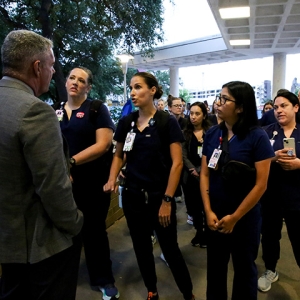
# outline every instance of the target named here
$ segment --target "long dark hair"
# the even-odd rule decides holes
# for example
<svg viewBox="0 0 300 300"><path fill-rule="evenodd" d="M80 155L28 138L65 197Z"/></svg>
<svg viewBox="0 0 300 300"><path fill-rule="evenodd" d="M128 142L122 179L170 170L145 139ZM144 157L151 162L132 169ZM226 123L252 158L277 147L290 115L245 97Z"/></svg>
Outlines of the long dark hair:
<svg viewBox="0 0 300 300"><path fill-rule="evenodd" d="M295 117L296 123L300 123L300 106L298 97L294 94L288 91L286 92L279 92L274 99L274 104L277 97L282 97L287 99L293 106L298 105L299 107L299 109L297 113L295 113Z"/></svg>
<svg viewBox="0 0 300 300"><path fill-rule="evenodd" d="M272 105L270 106L274 107L274 104L272 100L270 100L266 102L263 107L262 114L266 113L265 112L264 109L265 111L265 107L268 105Z"/></svg>
<svg viewBox="0 0 300 300"><path fill-rule="evenodd" d="M235 104L237 108L241 108L242 112L239 115L238 121L234 124L232 129L233 133L237 135L239 138L243 139L252 128L258 125L257 110L254 90L251 85L245 82L237 81L233 81L227 83L222 86L222 88L227 88L229 93L235 100ZM220 123L221 128L226 128L224 121Z"/></svg>
<svg viewBox="0 0 300 300"><path fill-rule="evenodd" d="M193 102L195 103L191 104L190 109L194 106L198 106L201 110L203 114L202 128L204 133L211 127L211 124L208 118L208 114L207 109L204 103L202 102ZM183 133L186 140L188 143L191 139L193 134L194 129L194 125L191 122L189 116L187 123L187 125Z"/></svg>

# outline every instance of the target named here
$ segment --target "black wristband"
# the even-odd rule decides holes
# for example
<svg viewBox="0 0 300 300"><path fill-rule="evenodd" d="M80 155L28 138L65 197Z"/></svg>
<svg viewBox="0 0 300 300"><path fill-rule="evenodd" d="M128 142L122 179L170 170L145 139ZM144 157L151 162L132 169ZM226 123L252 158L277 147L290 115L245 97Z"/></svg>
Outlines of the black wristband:
<svg viewBox="0 0 300 300"><path fill-rule="evenodd" d="M171 202L173 198L174 197L167 196L169 195L164 195L163 200L166 202Z"/></svg>
<svg viewBox="0 0 300 300"><path fill-rule="evenodd" d="M73 167L77 166L76 165L76 161L72 156L69 160L70 165Z"/></svg>

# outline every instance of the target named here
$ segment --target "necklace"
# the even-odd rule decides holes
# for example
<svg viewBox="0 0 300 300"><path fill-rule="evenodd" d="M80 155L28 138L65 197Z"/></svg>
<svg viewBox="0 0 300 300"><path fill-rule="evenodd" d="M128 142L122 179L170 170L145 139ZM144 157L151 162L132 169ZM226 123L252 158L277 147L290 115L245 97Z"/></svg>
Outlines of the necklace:
<svg viewBox="0 0 300 300"><path fill-rule="evenodd" d="M194 130L194 134L196 137L198 141L198 142L203 143L203 129L197 129L199 130Z"/></svg>

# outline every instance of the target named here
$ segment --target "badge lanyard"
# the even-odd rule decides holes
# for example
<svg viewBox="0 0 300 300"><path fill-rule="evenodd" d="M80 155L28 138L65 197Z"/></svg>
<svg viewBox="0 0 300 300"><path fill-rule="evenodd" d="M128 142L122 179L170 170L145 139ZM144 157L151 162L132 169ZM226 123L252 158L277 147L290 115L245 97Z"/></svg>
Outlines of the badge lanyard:
<svg viewBox="0 0 300 300"><path fill-rule="evenodd" d="M123 149L124 152L127 152L132 150L134 141L136 136L136 133L133 132L134 124L135 124L132 120L131 124L131 128L132 127L130 131L131 132L128 132L126 137Z"/></svg>

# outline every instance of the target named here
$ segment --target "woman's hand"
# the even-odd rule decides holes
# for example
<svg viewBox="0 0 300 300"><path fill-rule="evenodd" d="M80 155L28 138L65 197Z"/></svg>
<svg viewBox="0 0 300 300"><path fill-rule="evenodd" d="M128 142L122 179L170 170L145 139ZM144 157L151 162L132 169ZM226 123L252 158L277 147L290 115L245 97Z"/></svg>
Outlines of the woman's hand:
<svg viewBox="0 0 300 300"><path fill-rule="evenodd" d="M216 215L213 211L208 212L210 213L206 213L207 224L209 228L213 231L219 230L218 229L218 225L219 221Z"/></svg>
<svg viewBox="0 0 300 300"><path fill-rule="evenodd" d="M276 156L277 160L276 162L280 164L283 169L289 171L287 170L292 170L299 169L300 167L300 160L295 156L297 155L288 155L287 152L293 149L284 149L276 151ZM277 157L278 155L278 159Z"/></svg>
<svg viewBox="0 0 300 300"><path fill-rule="evenodd" d="M291 170L295 170L300 168L300 160L299 158L295 158L295 156L287 159L280 159L277 161L281 166L284 170L288 171Z"/></svg>
<svg viewBox="0 0 300 300"><path fill-rule="evenodd" d="M160 224L164 227L166 227L170 225L171 221L171 202L167 202L163 200L159 210L159 214L158 215Z"/></svg>
<svg viewBox="0 0 300 300"><path fill-rule="evenodd" d="M283 149L275 151L275 159L276 161L284 159L292 159L296 157L297 156L293 155L292 156L287 154L288 151L293 149Z"/></svg>
<svg viewBox="0 0 300 300"><path fill-rule="evenodd" d="M190 173L192 176L199 177L199 175L197 171L193 168L188 170L192 173Z"/></svg>
<svg viewBox="0 0 300 300"><path fill-rule="evenodd" d="M114 192L112 191L117 192L118 190L118 186L116 185L116 181L114 180L109 180L103 187L104 192L109 193Z"/></svg>
<svg viewBox="0 0 300 300"><path fill-rule="evenodd" d="M237 220L232 216L234 215L226 215L219 221L218 226L218 231L225 234L228 234L232 232L235 225L238 220Z"/></svg>

